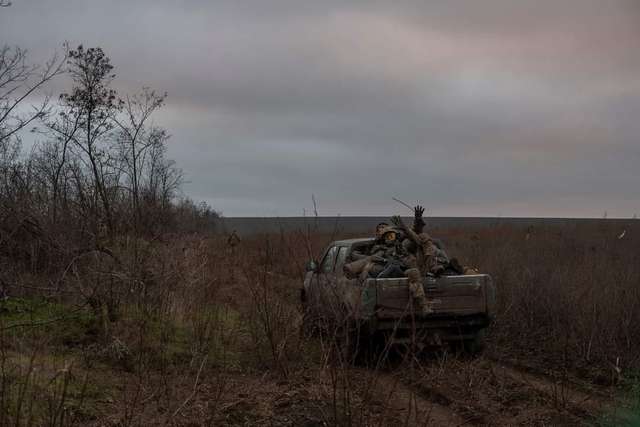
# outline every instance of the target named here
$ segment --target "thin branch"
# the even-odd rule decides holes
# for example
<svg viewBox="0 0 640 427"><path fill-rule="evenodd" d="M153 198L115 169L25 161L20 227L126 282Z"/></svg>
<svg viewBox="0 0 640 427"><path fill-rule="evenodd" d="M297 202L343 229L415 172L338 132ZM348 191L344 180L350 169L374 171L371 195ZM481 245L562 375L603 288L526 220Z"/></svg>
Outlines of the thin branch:
<svg viewBox="0 0 640 427"><path fill-rule="evenodd" d="M413 212L414 208L410 206L406 203L394 197L392 197L392 201L393 200L399 203L408 208Z"/></svg>
<svg viewBox="0 0 640 427"><path fill-rule="evenodd" d="M206 354L200 365L194 384L193 390L191 394L185 400L176 410L173 414L172 418L176 417L178 414L191 399L196 395L200 377L202 371L205 363L207 359L207 355Z"/></svg>

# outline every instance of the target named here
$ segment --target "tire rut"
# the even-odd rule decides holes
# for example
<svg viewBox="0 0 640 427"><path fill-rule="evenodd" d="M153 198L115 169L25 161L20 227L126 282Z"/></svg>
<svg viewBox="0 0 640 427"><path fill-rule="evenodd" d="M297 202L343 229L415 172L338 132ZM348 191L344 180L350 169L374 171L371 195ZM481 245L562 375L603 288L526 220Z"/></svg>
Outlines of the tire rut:
<svg viewBox="0 0 640 427"><path fill-rule="evenodd" d="M378 392L383 394L385 405L402 414L403 420L408 426L461 426L467 424L468 420L464 415L457 412L452 405L452 401L446 396L434 390L422 389L404 381L400 374L382 371L375 372L376 377L373 386Z"/></svg>
<svg viewBox="0 0 640 427"><path fill-rule="evenodd" d="M524 384L547 398L554 407L567 410L573 414L582 418L592 418L613 402L611 397L607 398L600 393L593 390L589 390L567 377L559 378L535 372L529 367L516 364L506 361L500 361L492 360L494 369L511 378Z"/></svg>
<svg viewBox="0 0 640 427"><path fill-rule="evenodd" d="M560 378L533 372L529 369L504 361L483 358L474 360L458 362L443 371L440 377L434 376L434 370L440 369L434 364L427 364L419 377L399 367L381 373L378 386L397 392L393 402L397 407L414 398L415 410L412 425L453 425L457 426L486 425L494 426L511 425L541 425L546 424L579 425L596 420L599 414L615 405L613 398L599 390L593 390L572 378ZM465 391L466 378L462 372L468 365L471 371L478 369L482 384L473 390ZM417 423L420 414L429 414L429 423Z"/></svg>
<svg viewBox="0 0 640 427"><path fill-rule="evenodd" d="M422 382L418 382L414 384L405 384L419 395L429 400L445 406L455 413L459 414L460 422L457 426L476 425L487 425L489 424L485 415L471 406L462 404L458 401L454 400L435 388L427 385Z"/></svg>

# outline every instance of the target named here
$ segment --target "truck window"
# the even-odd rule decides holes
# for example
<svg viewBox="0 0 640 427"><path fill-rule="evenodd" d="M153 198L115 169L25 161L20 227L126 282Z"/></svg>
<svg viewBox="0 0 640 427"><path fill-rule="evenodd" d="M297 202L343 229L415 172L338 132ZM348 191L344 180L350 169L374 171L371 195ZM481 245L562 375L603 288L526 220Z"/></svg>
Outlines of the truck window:
<svg viewBox="0 0 640 427"><path fill-rule="evenodd" d="M329 249L323 260L321 265L321 269L320 269L322 273L331 273L333 270L337 252L338 248L334 246Z"/></svg>
<svg viewBox="0 0 640 427"><path fill-rule="evenodd" d="M348 253L348 247L340 247L338 253L336 263L336 271L341 268L344 264Z"/></svg>

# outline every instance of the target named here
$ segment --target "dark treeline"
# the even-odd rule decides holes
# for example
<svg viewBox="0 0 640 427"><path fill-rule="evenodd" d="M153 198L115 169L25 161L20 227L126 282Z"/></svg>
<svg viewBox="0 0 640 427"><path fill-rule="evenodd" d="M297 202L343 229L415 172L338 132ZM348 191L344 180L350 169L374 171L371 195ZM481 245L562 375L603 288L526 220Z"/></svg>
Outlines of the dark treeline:
<svg viewBox="0 0 640 427"><path fill-rule="evenodd" d="M55 56L43 66L29 66L26 50L6 46L0 48L0 256L39 264L56 251L71 254L91 248L108 247L116 240L125 236L154 239L169 231L173 233L212 230L217 213L205 203L196 203L180 194L183 172L166 154L169 137L167 130L155 124L154 115L165 103L166 95L146 87L136 94L120 94L111 86L115 78L114 68L102 48L66 47L64 56ZM56 97L44 95L52 79L67 79L71 82L70 89ZM36 142L27 153L20 138L28 130L36 137ZM31 99L40 99L39 105L33 105Z"/></svg>

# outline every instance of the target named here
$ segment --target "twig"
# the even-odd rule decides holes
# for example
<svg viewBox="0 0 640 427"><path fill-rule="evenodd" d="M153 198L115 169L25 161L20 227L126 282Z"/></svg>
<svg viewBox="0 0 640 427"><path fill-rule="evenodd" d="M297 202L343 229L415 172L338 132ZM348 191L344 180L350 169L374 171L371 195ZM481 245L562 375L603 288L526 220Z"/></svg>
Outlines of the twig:
<svg viewBox="0 0 640 427"><path fill-rule="evenodd" d="M207 356L205 356L202 361L197 374L194 384L193 390L191 394L185 400L176 410L173 414L172 418L176 417L178 413L182 410L187 403L194 397L197 392L197 388L202 370L207 359Z"/></svg>
<svg viewBox="0 0 640 427"><path fill-rule="evenodd" d="M314 213L314 224L315 230L317 233L319 228L318 221L318 212L316 199L314 194L312 194L312 198Z"/></svg>
<svg viewBox="0 0 640 427"><path fill-rule="evenodd" d="M399 203L408 208L413 212L414 208L410 206L406 203L394 197L392 197L393 200Z"/></svg>

